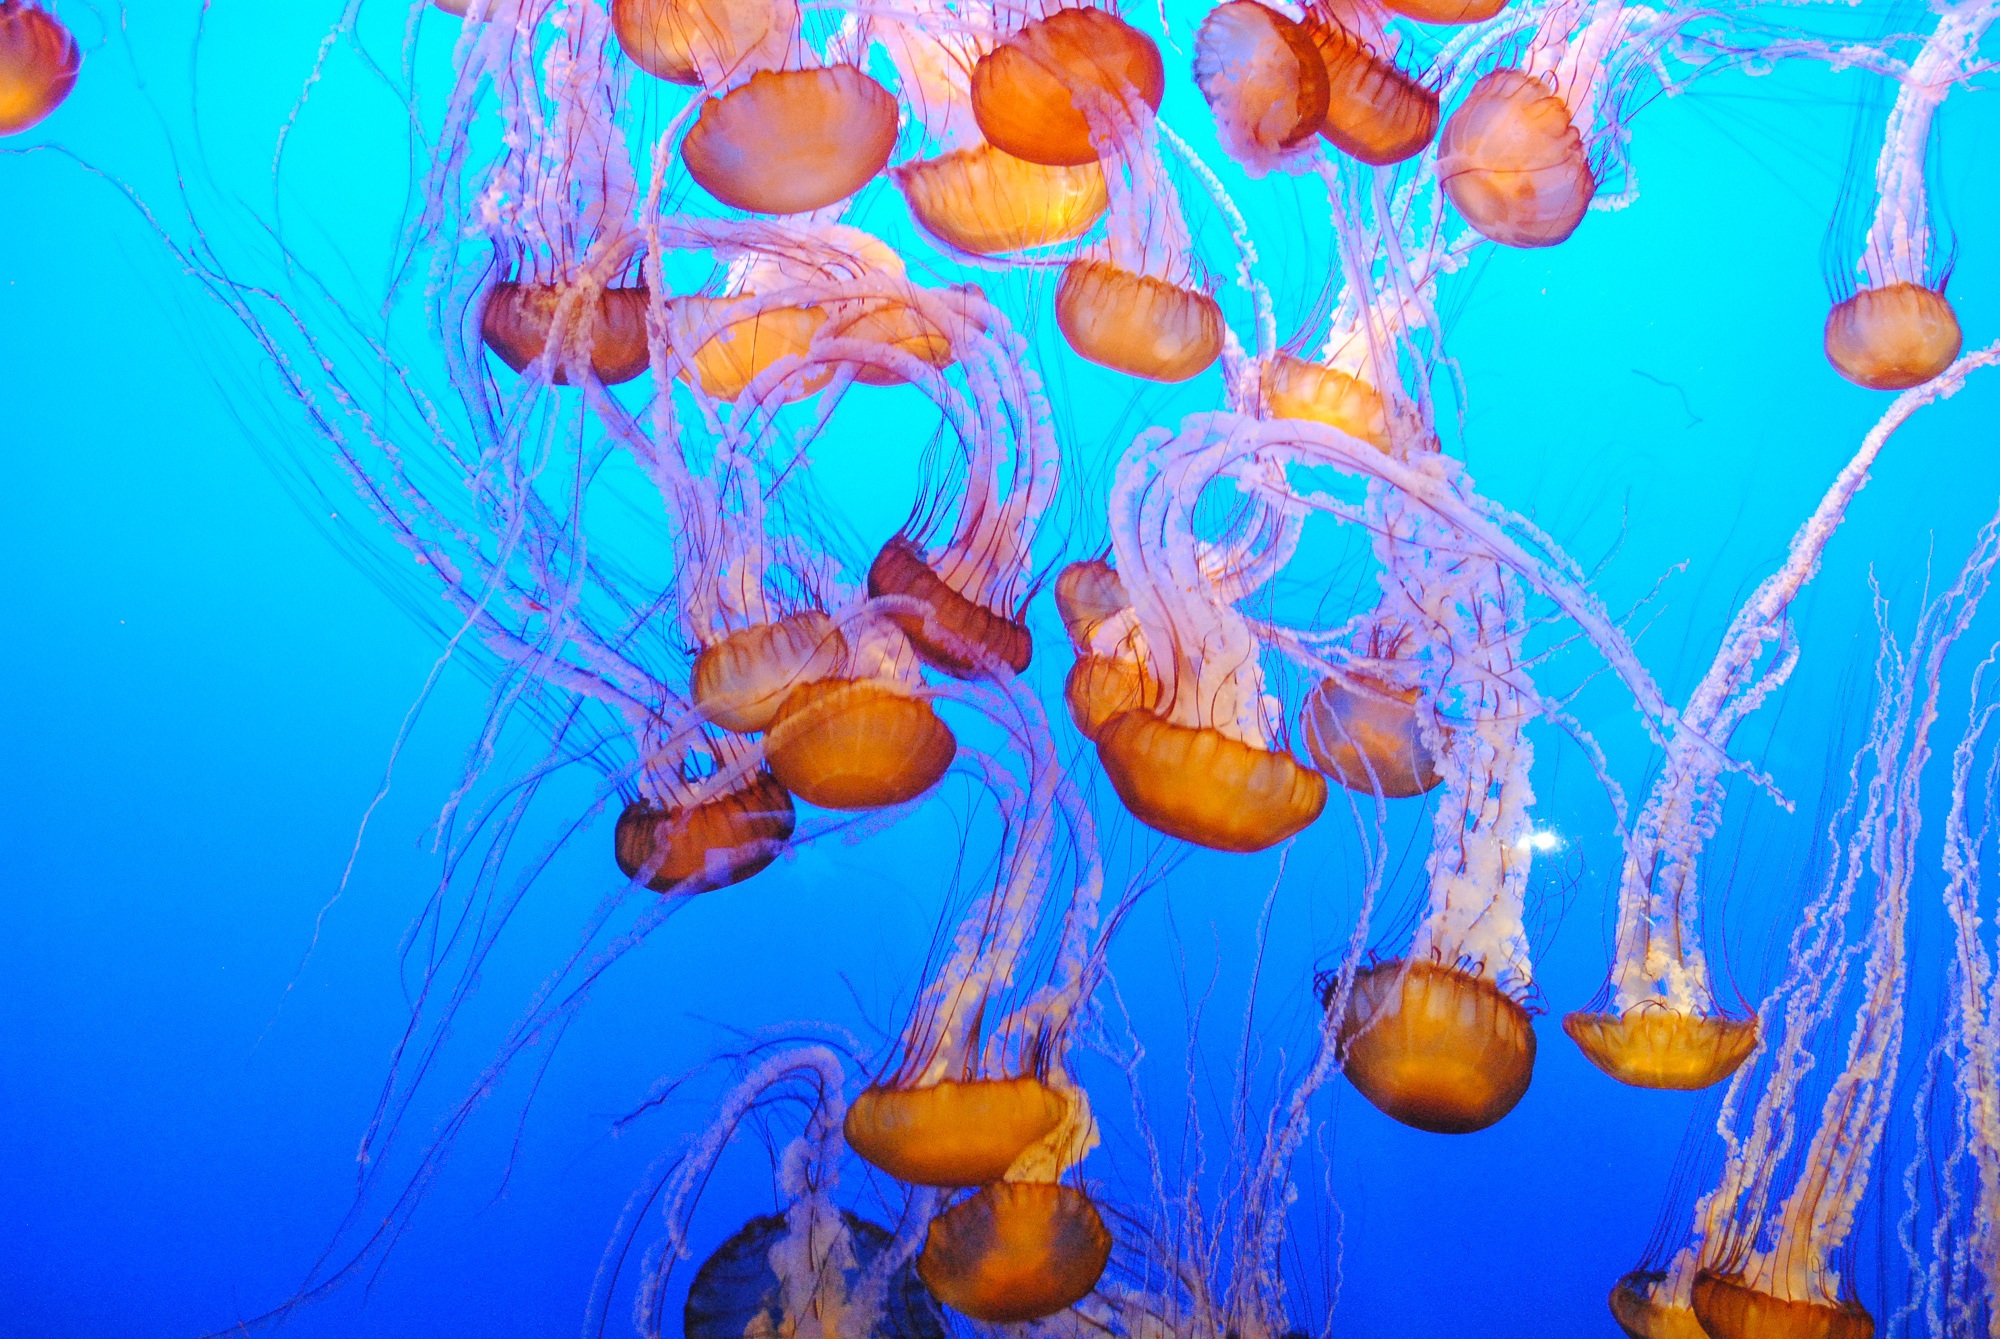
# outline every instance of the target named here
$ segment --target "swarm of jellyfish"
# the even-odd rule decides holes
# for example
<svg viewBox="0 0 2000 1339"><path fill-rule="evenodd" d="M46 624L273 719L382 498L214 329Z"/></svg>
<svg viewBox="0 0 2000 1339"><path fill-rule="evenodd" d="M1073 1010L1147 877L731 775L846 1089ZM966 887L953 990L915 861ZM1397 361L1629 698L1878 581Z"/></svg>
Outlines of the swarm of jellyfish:
<svg viewBox="0 0 2000 1339"><path fill-rule="evenodd" d="M2000 1333L2000 995L1981 880L1999 774L1990 656L1955 703L1943 667L1991 584L2000 538L1991 525L1911 628L1881 599L1872 709L1779 982L1754 1008L1726 1000L1700 936L1703 854L1730 805L1790 804L1731 741L1799 664L1793 609L1895 431L2000 357L2000 343L1970 351L1947 293L1955 243L1934 217L1931 148L1940 105L1990 65L1996 0L1940 4L1867 41L1837 39L1821 8L1554 0L1232 0L1172 20L1103 1L403 0L409 33L449 26L449 72L436 127L418 127L420 207L400 240L400 302L421 305L429 354L407 357L384 327L329 341L314 293L245 282L200 239L167 242L269 361L306 424L324 479L366 503L379 540L442 595L449 649L488 679L493 723L471 751L438 891L422 913L434 951L366 1140L354 1217L282 1315L388 1248L498 1077L584 1009L593 983L695 896L755 880L802 845L860 833L881 841L959 778L991 832L992 860L940 917L935 949L885 1048L808 1038L738 1060L711 1115L635 1194L613 1233L590 1314L628 1305L641 1334L933 1337L961 1323L1207 1339L1325 1333L1286 1286L1281 1251L1325 1094L1343 1083L1395 1122L1446 1136L1488 1129L1523 1100L1543 1042L1529 904L1540 738L1580 748L1621 851L1605 985L1562 1017L1562 1033L1609 1078L1637 1088L1720 1091L1718 1169L1610 1294L1611 1315L1635 1339L1871 1336L1879 1320L1853 1285L1852 1234L1899 1104L1913 891L1945 887L1947 1023L1921 1069L1925 1206L1901 1232L1915 1282L1905 1310L1938 1334ZM1889 93L1823 326L1832 371L1895 398L1726 626L1685 702L1671 702L1583 564L1443 449L1444 295L1483 248L1554 248L1639 193L1627 151L1644 102L1714 73L1788 62L1862 72ZM1219 1197L1094 1174L1111 1091L1084 1087L1107 1040L1115 934L1183 845L1234 856L1283 848L1318 823L1352 827L1365 896L1314 991L1309 1063L1262 1086ZM404 1127L505 923L504 845L550 777L581 766L598 777L596 807L566 823L600 848L609 894L429 1143ZM860 537L828 518L816 444L898 394L936 425L912 515L894 534ZM39 0L0 1L0 135L36 127L77 83L78 44ZM793 1113L776 1166L777 1213L754 1217L690 1269L694 1208L729 1145L774 1109ZM1079 358L1186 412L1099 446L1067 437L1046 369ZM1428 823L1416 916L1393 940L1371 918L1390 881L1385 825L1408 809ZM1366 550L1365 576L1308 610L1282 599L1309 536L1333 528ZM1266 178L1297 194L1313 238L1268 237L1232 195ZM1328 269L1318 302L1267 287L1260 255L1309 243ZM631 562L609 541L608 476L645 500L651 549ZM1643 795L1628 795L1592 732L1633 731L1655 759ZM1947 769L1940 876L1921 877L1922 784ZM1206 157L1159 112L1175 83L1196 89L1218 151ZM486 791L502 726L525 719L545 752ZM1614 684L1621 719L1578 719L1578 679ZM892 1186L893 1222L872 1221L843 1190L866 1178ZM1127 878L1105 858L1110 832L1152 854ZM904 211L901 244L858 226Z"/></svg>

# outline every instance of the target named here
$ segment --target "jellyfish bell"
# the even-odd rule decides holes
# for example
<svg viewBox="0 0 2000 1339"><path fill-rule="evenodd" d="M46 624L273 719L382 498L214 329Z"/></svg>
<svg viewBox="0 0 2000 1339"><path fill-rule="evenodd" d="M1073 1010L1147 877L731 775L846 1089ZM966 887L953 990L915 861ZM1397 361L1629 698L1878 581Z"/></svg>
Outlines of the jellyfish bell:
<svg viewBox="0 0 2000 1339"><path fill-rule="evenodd" d="M1620 1014L1584 1012L1569 1013L1563 1020L1564 1031L1594 1065L1618 1081L1635 1087L1675 1090L1700 1090L1726 1079L1745 1062L1758 1045L1757 1019L1680 1012L1649 1002Z"/></svg>
<svg viewBox="0 0 2000 1339"><path fill-rule="evenodd" d="M1126 712L1153 712L1162 699L1161 685L1139 655L1080 655L1065 678L1064 699L1077 729L1086 739L1097 742L1109 720Z"/></svg>
<svg viewBox="0 0 2000 1339"><path fill-rule="evenodd" d="M1324 679L1309 695L1302 711L1307 751L1321 772L1351 790L1391 798L1408 798L1428 792L1442 779L1433 750L1425 744L1420 721L1419 690L1412 688L1396 688L1361 675Z"/></svg>
<svg viewBox="0 0 2000 1339"><path fill-rule="evenodd" d="M915 603L919 610L890 610L884 615L901 630L927 665L958 678L977 678L1001 664L1018 674L1026 669L1032 656L1032 639L1025 624L964 596L935 571L915 544L900 534L886 542L868 571L868 589L871 597L893 596Z"/></svg>
<svg viewBox="0 0 2000 1339"><path fill-rule="evenodd" d="M1923 384L1941 374L1957 356L1962 346L1962 330L1951 306L1942 293L1914 283L1900 282L1863 290L1835 306L1828 315L1824 333L1824 349L1829 362L1846 380L1873 390L1901 390Z"/></svg>
<svg viewBox="0 0 2000 1339"><path fill-rule="evenodd" d="M1105 9L1070 7L1028 22L981 57L971 73L970 96L974 116L985 139L1001 151L1026 161L1053 167L1078 167L1097 161L1100 154L1078 99L1108 98L1120 102L1133 95L1157 111L1165 90L1164 70L1157 45L1146 35Z"/></svg>
<svg viewBox="0 0 2000 1339"><path fill-rule="evenodd" d="M1087 233L1107 209L1108 199L1102 167L1093 159L1081 165L1045 165L1027 162L984 142L889 169L916 222L935 237L966 253L991 256L1075 240Z"/></svg>
<svg viewBox="0 0 2000 1339"><path fill-rule="evenodd" d="M1303 27L1319 56L1327 77L1328 105L1320 127L1322 137L1348 155L1371 166L1387 166L1411 158L1424 149L1436 135L1440 112L1438 95L1379 54L1365 39L1316 7L1309 7Z"/></svg>
<svg viewBox="0 0 2000 1339"><path fill-rule="evenodd" d="M1876 1329L1872 1315L1857 1303L1781 1299L1748 1283L1741 1277L1704 1269L1697 1273L1693 1287L1693 1311L1708 1339L1871 1339Z"/></svg>
<svg viewBox="0 0 2000 1339"><path fill-rule="evenodd" d="M1504 68L1483 75L1447 120L1437 146L1437 179L1452 203L1478 233L1501 244L1525 248L1556 245L1569 237L1581 222L1596 191L1596 180L1568 105L1543 79L1521 70Z"/></svg>
<svg viewBox="0 0 2000 1339"><path fill-rule="evenodd" d="M1306 361L1280 352L1265 362L1261 382L1266 410L1271 417L1319 422L1332 426L1387 453L1392 444L1385 401L1379 392L1360 376L1320 363Z"/></svg>
<svg viewBox="0 0 2000 1339"><path fill-rule="evenodd" d="M829 318L825 309L815 306L778 306L754 301L754 293L720 297L691 296L673 299L669 305L669 322L675 347L694 349L679 375L715 400L734 404L754 380L781 359L807 357L814 337ZM808 397L823 389L833 378L835 368L821 367L786 381L780 402Z"/></svg>
<svg viewBox="0 0 2000 1339"><path fill-rule="evenodd" d="M1328 107L1328 71L1310 34L1302 25L1256 0L1227 0L1210 11L1195 35L1194 78L1215 117L1219 140L1233 155L1253 162L1293 149L1321 129Z"/></svg>
<svg viewBox="0 0 2000 1339"><path fill-rule="evenodd" d="M1629 1339L1709 1339L1691 1307L1674 1305L1659 1295L1666 1276L1659 1271L1635 1271L1620 1278L1609 1294L1609 1306L1615 1321Z"/></svg>
<svg viewBox="0 0 2000 1339"><path fill-rule="evenodd" d="M1483 22L1496 16L1507 7L1508 0L1384 0L1386 8L1404 17L1427 23L1458 25Z"/></svg>
<svg viewBox="0 0 2000 1339"><path fill-rule="evenodd" d="M949 1188L972 1188L1000 1181L1024 1151L1042 1141L1064 1121L1070 1103L1063 1095L1031 1075L1013 1078L946 1081L920 1087L870 1086L848 1108L844 1129L848 1144L860 1157L903 1182Z"/></svg>
<svg viewBox="0 0 2000 1339"><path fill-rule="evenodd" d="M683 162L693 179L723 204L749 212L784 215L805 213L828 206L855 193L886 166L897 134L898 104L886 88L853 65L840 64L806 69L760 71L718 98L708 99L680 145Z"/></svg>
<svg viewBox="0 0 2000 1339"><path fill-rule="evenodd" d="M1128 710L1105 721L1095 734L1099 758L1117 794L1134 816L1162 833L1212 849L1244 853L1263 850L1296 834L1317 819L1326 801L1326 780L1298 763L1289 753L1254 747L1213 728L1178 724L1149 710Z"/></svg>
<svg viewBox="0 0 2000 1339"><path fill-rule="evenodd" d="M822 680L797 686L788 694L767 726L765 753L771 772L789 792L819 807L836 810L868 810L902 804L926 792L942 778L956 754L956 737L927 701L899 683L879 678Z"/></svg>
<svg viewBox="0 0 2000 1339"><path fill-rule="evenodd" d="M1434 1133L1459 1134L1486 1129L1513 1110L1530 1085L1537 1043L1527 1010L1483 977L1427 961L1387 960L1355 975L1342 1028L1348 1080L1380 1111L1407 1125Z"/></svg>
<svg viewBox="0 0 2000 1339"><path fill-rule="evenodd" d="M67 27L33 0L0 0L0 135L20 134L42 121L68 97L78 77L82 53Z"/></svg>
<svg viewBox="0 0 2000 1339"><path fill-rule="evenodd" d="M781 852L795 829L795 814L790 795L768 772L758 772L727 792L689 805L665 806L643 797L627 804L615 827L615 855L618 866L628 879L646 877L646 886L661 893L706 891L740 883L767 868Z"/></svg>
<svg viewBox="0 0 2000 1339"><path fill-rule="evenodd" d="M845 640L837 626L823 611L808 609L780 619L732 632L701 650L692 667L691 698L706 719L741 735L765 730L792 688L838 675L848 658Z"/></svg>
<svg viewBox="0 0 2000 1339"><path fill-rule="evenodd" d="M1086 359L1136 377L1170 383L1188 380L1209 367L1222 352L1225 326L1219 305L1206 292L1131 271L1102 260L1076 259L1066 267L1056 293L1056 318L1069 346Z"/></svg>
<svg viewBox="0 0 2000 1339"><path fill-rule="evenodd" d="M677 84L712 87L755 70L781 67L798 35L801 17L796 0L611 0L611 23L623 50L641 69L660 79Z"/></svg>
<svg viewBox="0 0 2000 1339"><path fill-rule="evenodd" d="M1083 1191L1058 1183L1002 1182L986 1186L933 1219L915 1269L935 1298L967 1317L991 1324L1015 1324L1055 1315L1082 1300L1094 1289L1109 1260L1112 1239L1095 1205Z"/></svg>
<svg viewBox="0 0 2000 1339"><path fill-rule="evenodd" d="M1059 572L1054 589L1055 599L1066 630L1078 652L1087 651L1097 630L1130 609L1130 600L1122 580L1108 561L1101 559L1073 561Z"/></svg>
<svg viewBox="0 0 2000 1339"><path fill-rule="evenodd" d="M568 329L557 337L559 345L579 342L587 345L592 373L602 385L618 384L638 378L651 365L646 326L648 291L644 286L614 286L602 288L592 304L569 301ZM567 292L562 286L548 283L505 281L492 285L480 313L483 342L512 370L520 374L543 357ZM550 370L551 385L570 385L565 358L558 356ZM589 328L580 330L587 312Z"/></svg>
<svg viewBox="0 0 2000 1339"><path fill-rule="evenodd" d="M787 1333L785 1283L772 1263L792 1228L785 1215L773 1214L753 1218L701 1263L691 1282L683 1312L683 1339L743 1339L747 1335L775 1336ZM941 1309L907 1262L891 1273L881 1311L866 1334L852 1339L945 1339L946 1329ZM841 1212L852 1260L829 1259L828 1263L848 1276L850 1293L895 1245L891 1232L850 1212Z"/></svg>

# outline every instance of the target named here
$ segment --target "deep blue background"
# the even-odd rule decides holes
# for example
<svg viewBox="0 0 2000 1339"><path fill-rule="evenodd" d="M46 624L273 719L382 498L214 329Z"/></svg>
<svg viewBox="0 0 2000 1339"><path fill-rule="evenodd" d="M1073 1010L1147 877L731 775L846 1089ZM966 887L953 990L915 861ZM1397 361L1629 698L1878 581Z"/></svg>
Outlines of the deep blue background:
<svg viewBox="0 0 2000 1339"><path fill-rule="evenodd" d="M403 718L430 670L436 643L314 527L267 466L315 451L236 332L173 265L130 203L71 160L0 157L0 544L7 576L0 679L0 1335L189 1335L265 1308L293 1286L344 1207L357 1138L403 1015L394 950L437 872L422 844L484 710L479 684L450 671L407 746L344 896L328 907ZM1492 254L1448 282L1451 346L1470 387L1463 446L1486 493L1536 516L1587 563L1619 545L1601 587L1619 608L1680 562L1642 647L1672 697L1684 696L1737 597L1760 577L1887 400L1839 382L1817 350L1826 299L1818 259L1865 76L1799 70L1760 80L1726 75L1636 116L1640 201L1549 252ZM488 1109L370 1293L353 1287L293 1322L300 1334L525 1336L573 1332L612 1224L649 1163L702 1118L698 1102L667 1108L614 1141L606 1131L652 1084L728 1044L722 1026L862 1018L893 1026L937 917L937 868L958 856L948 797L935 813L863 845L811 848L745 887L705 897L611 977L549 1076L504 1196L494 1196L519 1094ZM1611 1334L1602 1294L1645 1247L1699 1098L1620 1089L1586 1066L1547 1017L1534 1090L1492 1133L1447 1141L1395 1127L1345 1091L1330 1098L1342 1289L1336 1333L1540 1338ZM1864 704L1871 568L1908 622L1929 555L1952 569L2000 494L1999 384L1979 382L1899 435L1832 551L1803 621L1808 658L1782 708L1746 733L1801 807L1794 818L1739 790L1711 873L1729 885L1716 951L1752 999L1770 979L1827 763ZM197 182L219 255L256 246L248 211L270 212L272 145L336 6L217 0L197 54L195 0L130 13L63 4L90 55L74 99L25 142L56 142L125 181L172 222L176 163ZM1184 994L1214 985L1209 1063L1226 1076L1256 917L1277 858L1194 857L1130 926L1115 960L1121 991L1151 1042L1160 1102L1179 1094ZM354 258L357 292L380 267L407 179L395 110L351 63L334 62L286 169L285 226L300 245ZM1575 752L1547 737L1537 783L1544 818L1569 838L1572 906L1537 951L1554 1012L1580 1006L1602 978L1613 861L1606 807ZM1270 1061L1304 1054L1309 969L1348 933L1353 837L1330 822L1299 843L1276 907L1261 1016ZM608 821L561 857L519 916L435 1095L453 1098L610 882ZM1973 164L2000 131L2000 102L1961 91L1948 108L1942 167L1963 256L1951 291L1972 346L2000 335L2000 184ZM873 422L831 443L820 464L850 524L879 543L908 509L916 448ZM1132 390L1042 341L1072 451L1095 472L1131 433ZM769 1202L768 1177L748 1154L732 1162L702 1209L702 1245ZM1636 798L1649 760L1614 691L1596 686L1579 703ZM1184 395L1143 401L1139 421L1164 421L1216 394L1213 373ZM1297 228L1264 186L1244 195L1258 228ZM1087 1171L1138 1194L1137 1166L1108 1150ZM1165 113L1195 128L1200 104L1178 83ZM190 115L190 71L199 70L201 147ZM1035 671L1052 691L1063 667L1046 654ZM901 214L879 184L868 217ZM1311 1274L1334 1270L1310 1239ZM1916 950L1938 960L1934 923Z"/></svg>

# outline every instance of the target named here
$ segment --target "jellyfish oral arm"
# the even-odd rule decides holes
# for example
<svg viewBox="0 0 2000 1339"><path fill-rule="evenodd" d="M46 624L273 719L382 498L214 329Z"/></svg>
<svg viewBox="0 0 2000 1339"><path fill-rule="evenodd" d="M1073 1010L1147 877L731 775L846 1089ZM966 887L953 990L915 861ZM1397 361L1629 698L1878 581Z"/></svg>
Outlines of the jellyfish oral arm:
<svg viewBox="0 0 2000 1339"><path fill-rule="evenodd" d="M1997 0L1965 0L1940 12L1937 25L1900 78L1897 96L1890 112L1875 175L1878 199L1860 266L1867 287L1873 289L1903 282L1928 287L1932 245L1925 163L1935 113L1954 84L1965 81L1980 68L1979 47L1985 32L2000 16Z"/></svg>

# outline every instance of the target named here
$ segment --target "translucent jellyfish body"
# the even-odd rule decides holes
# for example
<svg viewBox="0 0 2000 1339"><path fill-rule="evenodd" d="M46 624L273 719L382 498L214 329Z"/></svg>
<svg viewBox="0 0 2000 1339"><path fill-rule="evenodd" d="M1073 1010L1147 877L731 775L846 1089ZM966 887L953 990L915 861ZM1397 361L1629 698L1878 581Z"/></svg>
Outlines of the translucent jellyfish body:
<svg viewBox="0 0 2000 1339"><path fill-rule="evenodd" d="M792 1228L784 1214L755 1217L703 1262L691 1282L683 1314L683 1339L742 1339L747 1335L775 1335L788 1332L785 1285L771 1264ZM946 1332L943 1314L909 1264L905 1264L891 1273L881 1312L863 1339L944 1339ZM827 1262L846 1276L846 1291L851 1294L894 1242L890 1232L845 1211L841 1214L853 1259Z"/></svg>
<svg viewBox="0 0 2000 1339"><path fill-rule="evenodd" d="M1074 240L1087 232L1106 211L1108 198L1102 169L1094 160L1078 166L1046 166L1019 159L984 142L890 170L916 220L934 236L959 249L977 255L993 255Z"/></svg>
<svg viewBox="0 0 2000 1339"><path fill-rule="evenodd" d="M1237 852L1260 851L1298 833L1318 818L1327 799L1325 779L1301 765L1288 753L1253 747L1213 729L1176 724L1148 710L1131 710L1109 718L1095 734L1100 761L1120 798L1134 816L1165 834L1213 849Z"/></svg>
<svg viewBox="0 0 2000 1339"><path fill-rule="evenodd" d="M1109 98L1120 103L1134 95L1157 111L1165 89L1164 69L1154 41L1111 13L1096 8L1070 8L1030 22L980 58L971 75L970 94L973 112L985 140L1011 156L1047 166L1082 166L1100 157L1079 99Z"/></svg>
<svg viewBox="0 0 2000 1339"><path fill-rule="evenodd" d="M1392 11L1420 22L1444 24L1464 24L1481 22L1494 17L1507 7L1508 0L1392 0L1385 0L1385 6Z"/></svg>
<svg viewBox="0 0 2000 1339"><path fill-rule="evenodd" d="M1264 365L1262 383L1266 409L1271 416L1325 423L1386 452L1391 446L1385 402L1375 388L1356 376L1319 363L1308 362L1286 354L1276 354Z"/></svg>
<svg viewBox="0 0 2000 1339"><path fill-rule="evenodd" d="M1133 711L1153 712L1161 700L1161 686L1140 657L1087 654L1078 657L1065 679L1065 701L1077 730L1087 739L1097 741L1106 723L1121 713Z"/></svg>
<svg viewBox="0 0 2000 1339"><path fill-rule="evenodd" d="M828 313L818 306L782 307L750 303L743 298L688 297L675 299L669 308L677 346L694 348L681 375L716 400L735 403L752 381L782 358L805 357L815 336L828 319ZM833 378L833 367L822 367L788 383L783 399L795 399L815 394Z"/></svg>
<svg viewBox="0 0 2000 1339"><path fill-rule="evenodd" d="M1070 563L1059 573L1055 585L1055 600L1067 633L1078 650L1087 648L1100 628L1129 609L1130 600L1122 580L1114 568L1101 558Z"/></svg>
<svg viewBox="0 0 2000 1339"><path fill-rule="evenodd" d="M32 128L57 108L70 94L80 71L81 53L69 29L33 0L0 0L0 135L17 134Z"/></svg>
<svg viewBox="0 0 2000 1339"><path fill-rule="evenodd" d="M970 1318L993 1324L1018 1323L1052 1316L1089 1295L1108 1263L1112 1240L1095 1206L1083 1192L1061 1184L1003 1182L985 1187L933 1220L915 1268L931 1293L946 1305Z"/></svg>
<svg viewBox="0 0 2000 1339"><path fill-rule="evenodd" d="M1321 128L1328 106L1328 72L1311 37L1302 25L1254 0L1228 0L1212 9L1196 33L1194 76L1215 117L1222 145L1238 154L1275 154L1301 144Z"/></svg>
<svg viewBox="0 0 2000 1339"><path fill-rule="evenodd" d="M1356 675L1344 681L1328 677L1309 695L1302 713L1307 750L1321 772L1351 790L1391 798L1408 798L1434 789L1441 779L1434 754L1424 742L1419 719L1419 695L1416 689L1397 689Z"/></svg>
<svg viewBox="0 0 2000 1339"><path fill-rule="evenodd" d="M1703 1270L1694 1282L1694 1313L1708 1339L1872 1339L1875 1329L1873 1318L1859 1304L1784 1300L1749 1286L1739 1279Z"/></svg>
<svg viewBox="0 0 2000 1339"><path fill-rule="evenodd" d="M1348 1079L1375 1107L1404 1124L1435 1133L1458 1134L1486 1129L1511 1111L1530 1086L1537 1042L1526 1009L1484 978L1433 963L1390 960L1356 974L1342 1027Z"/></svg>
<svg viewBox="0 0 2000 1339"><path fill-rule="evenodd" d="M1436 135L1439 117L1439 97L1379 54L1364 39L1330 18L1309 10L1306 26L1328 77L1328 106L1319 131L1331 144L1362 162L1380 167L1402 161L1422 151Z"/></svg>
<svg viewBox="0 0 2000 1339"><path fill-rule="evenodd" d="M1033 1076L942 1083L916 1088L877 1086L867 1089L850 1105L845 1122L846 1141L858 1155L901 1181L943 1187L977 1187L1000 1181L1021 1154L1058 1128L1068 1109L1067 1099Z"/></svg>
<svg viewBox="0 0 2000 1339"><path fill-rule="evenodd" d="M1517 69L1498 69L1482 77L1446 121L1437 150L1437 179L1454 206L1481 235L1506 245L1528 248L1555 245L1569 237L1584 218L1597 184L1568 105L1542 79Z"/></svg>
<svg viewBox="0 0 2000 1339"><path fill-rule="evenodd" d="M1941 293L1914 283L1898 283L1864 290L1835 306L1828 315L1823 338L1826 355L1837 371L1848 380L1869 389L1902 390L1927 382L1942 373L1957 356L1962 346L1962 333L1953 309Z"/></svg>
<svg viewBox="0 0 2000 1339"><path fill-rule="evenodd" d="M568 329L558 337L559 344L580 344L588 348L592 374L605 386L633 380L650 366L646 329L647 289L634 286L601 289L594 303L572 302ZM508 282L495 283L481 312L481 331L485 344L515 372L522 372L544 355L565 291L555 284ZM570 385L565 360L559 355L549 374L553 385ZM588 329L579 329L588 314Z"/></svg>
<svg viewBox="0 0 2000 1339"><path fill-rule="evenodd" d="M722 203L753 213L797 214L819 209L850 196L886 166L897 133L898 105L886 88L850 64L819 68L760 72L722 96L707 102L681 144L682 159L692 177Z"/></svg>
<svg viewBox="0 0 2000 1339"><path fill-rule="evenodd" d="M871 596L899 596L921 607L922 612L891 610L884 615L901 630L926 663L957 678L974 678L1001 664L1018 673L1028 668L1032 652L1031 636L1023 623L967 598L931 569L918 547L899 535L886 543L869 569L868 588Z"/></svg>
<svg viewBox="0 0 2000 1339"><path fill-rule="evenodd" d="M771 772L788 791L820 808L862 811L904 803L926 792L942 778L956 754L956 738L928 703L885 680L833 679L799 686L787 696L768 726L764 749Z"/></svg>
<svg viewBox="0 0 2000 1339"><path fill-rule="evenodd" d="M747 734L765 730L788 694L798 686L838 674L846 660L846 644L837 626L821 611L807 610L787 617L734 632L699 652L692 668L691 695L696 706L708 720L734 732Z"/></svg>
<svg viewBox="0 0 2000 1339"><path fill-rule="evenodd" d="M1074 351L1090 360L1137 377L1163 382L1180 382L1199 374L1216 360L1223 346L1224 324L1220 308L1213 298L1197 290L1124 269L1104 261L1078 259L1067 265L1055 295L1057 323Z"/></svg>
<svg viewBox="0 0 2000 1339"><path fill-rule="evenodd" d="M631 802L621 814L615 829L615 853L618 866L628 879L645 876L648 888L661 892L696 892L736 884L764 870L779 855L795 829L795 813L790 795L769 773L758 773L724 794L688 806L666 807L644 798Z"/></svg>
<svg viewBox="0 0 2000 1339"><path fill-rule="evenodd" d="M798 34L800 15L796 0L611 0L611 19L621 47L638 66L659 79L686 85L713 86L750 70L775 69L783 64Z"/></svg>
<svg viewBox="0 0 2000 1339"><path fill-rule="evenodd" d="M1591 1062L1618 1081L1637 1087L1678 1090L1700 1090L1721 1081L1739 1068L1755 1049L1759 1035L1756 1020L1716 1014L1696 1014L1643 1005L1621 1014L1577 1012L1565 1016L1562 1028Z"/></svg>
<svg viewBox="0 0 2000 1339"><path fill-rule="evenodd" d="M1636 1271L1621 1278L1609 1294L1609 1306L1615 1321L1630 1339L1709 1339L1691 1308L1662 1299L1659 1295L1666 1276L1658 1271Z"/></svg>

